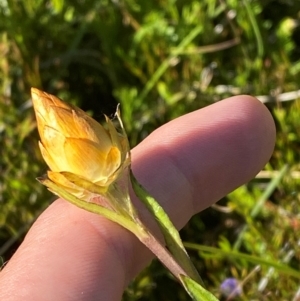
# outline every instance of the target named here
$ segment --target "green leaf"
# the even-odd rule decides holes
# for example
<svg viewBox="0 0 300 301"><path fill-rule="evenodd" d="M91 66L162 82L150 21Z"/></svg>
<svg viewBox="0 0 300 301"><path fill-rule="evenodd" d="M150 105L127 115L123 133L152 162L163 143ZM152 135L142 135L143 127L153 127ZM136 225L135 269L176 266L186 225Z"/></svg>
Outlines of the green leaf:
<svg viewBox="0 0 300 301"><path fill-rule="evenodd" d="M264 192L257 202L256 203L256 204L250 213L250 217L254 219L261 210L263 207L265 203L277 188L284 176L288 171L289 170L289 166L287 164L282 167L282 168L278 174L278 175L273 178L267 186ZM248 225L245 225L242 230L241 230L233 248L237 251L239 249L242 243L242 240L247 229L248 229Z"/></svg>
<svg viewBox="0 0 300 301"><path fill-rule="evenodd" d="M218 299L216 297L206 290L199 284L190 278L186 276L182 275L180 275L181 280L186 290L195 301L218 301Z"/></svg>
<svg viewBox="0 0 300 301"><path fill-rule="evenodd" d="M211 254L215 257L212 258L222 257L220 258L231 258L235 260L243 260L257 264L263 265L274 268L280 272L293 277L300 279L300 273L298 270L294 269L283 263L278 262L274 260L265 259L265 258L244 253L233 250L225 250L213 247L190 243L187 242L183 244L189 249L196 250L200 252L204 252L207 254Z"/></svg>
<svg viewBox="0 0 300 301"><path fill-rule="evenodd" d="M186 48L196 37L201 31L202 29L202 25L199 25L192 29L189 33L171 53L161 64L154 73L147 83L142 91L139 96L139 101L142 102L146 97L151 90L155 85L170 66L172 61L176 58L177 58L178 54Z"/></svg>
<svg viewBox="0 0 300 301"><path fill-rule="evenodd" d="M146 206L156 219L163 234L165 239L166 244L171 253L177 261L186 272L191 278L198 282L203 283L203 282L196 269L190 259L184 247L180 237L179 233L166 213L162 207L138 182L130 170L130 174L133 188L137 196Z"/></svg>

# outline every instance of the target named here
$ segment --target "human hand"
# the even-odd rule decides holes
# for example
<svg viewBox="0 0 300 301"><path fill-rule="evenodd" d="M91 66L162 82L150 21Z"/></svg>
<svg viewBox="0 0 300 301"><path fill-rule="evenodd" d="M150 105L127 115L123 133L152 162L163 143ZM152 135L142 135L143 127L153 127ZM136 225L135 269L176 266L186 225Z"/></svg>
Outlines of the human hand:
<svg viewBox="0 0 300 301"><path fill-rule="evenodd" d="M178 228L182 227L191 216L209 206L234 189L253 178L268 160L274 147L275 133L274 123L267 109L257 100L248 96L236 96L173 120L154 132L132 151L132 168L139 182L159 201ZM123 291L130 281L152 258L151 253L129 232L118 225L100 216L87 212L59 199L52 204L38 219L33 225L22 244L0 274L0 300L12 301L81 300L107 300L114 301L121 300ZM143 216L147 219L148 215L142 212Z"/></svg>

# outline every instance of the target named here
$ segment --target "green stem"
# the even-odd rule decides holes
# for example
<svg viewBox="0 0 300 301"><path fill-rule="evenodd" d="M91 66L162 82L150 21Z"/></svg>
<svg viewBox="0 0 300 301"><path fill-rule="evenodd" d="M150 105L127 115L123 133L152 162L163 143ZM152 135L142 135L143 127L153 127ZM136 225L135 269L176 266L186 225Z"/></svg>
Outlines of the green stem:
<svg viewBox="0 0 300 301"><path fill-rule="evenodd" d="M190 32L172 52L161 64L158 68L154 73L150 79L146 84L144 88L138 97L140 102L138 103L141 103L145 98L158 81L161 77L166 71L169 67L172 61L189 45L201 31L202 29L202 25L199 25L192 29Z"/></svg>
<svg viewBox="0 0 300 301"><path fill-rule="evenodd" d="M188 276L186 272L184 270L177 262L171 254L166 248L152 233L147 230L147 235L144 235L140 237L138 237L141 242L154 254L169 271L182 283L181 276L180 278L181 275Z"/></svg>
<svg viewBox="0 0 300 301"><path fill-rule="evenodd" d="M249 0L243 0L243 3L246 9L247 15L248 13L249 20L252 26L256 40L257 44L257 54L259 58L262 58L264 54L264 48L263 41L259 28L257 21L254 14L253 10L250 5L248 1Z"/></svg>
<svg viewBox="0 0 300 301"><path fill-rule="evenodd" d="M274 191L278 186L280 182L288 170L288 165L284 165L277 176L274 177L270 182L264 192L256 203L256 204L250 213L250 217L254 220L262 208L265 203ZM237 239L233 246L233 250L238 250L241 246L244 235L247 230L249 226L246 224L241 230Z"/></svg>

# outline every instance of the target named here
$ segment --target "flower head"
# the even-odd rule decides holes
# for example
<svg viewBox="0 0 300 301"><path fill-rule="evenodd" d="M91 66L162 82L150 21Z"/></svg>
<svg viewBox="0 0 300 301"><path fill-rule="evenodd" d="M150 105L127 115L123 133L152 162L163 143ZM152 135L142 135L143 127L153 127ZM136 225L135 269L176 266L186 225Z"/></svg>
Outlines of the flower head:
<svg viewBox="0 0 300 301"><path fill-rule="evenodd" d="M127 138L125 132L118 132L110 119L106 115L106 127L101 125L79 108L65 103L58 98L52 95L32 87L32 99L37 121L37 125L41 140L39 144L42 155L47 164L51 170L47 175L53 180L63 186L72 188L72 185L64 177L64 173L71 173L103 188L104 190L119 177L122 172L129 164L129 148ZM121 123L118 113L117 114L118 119Z"/></svg>

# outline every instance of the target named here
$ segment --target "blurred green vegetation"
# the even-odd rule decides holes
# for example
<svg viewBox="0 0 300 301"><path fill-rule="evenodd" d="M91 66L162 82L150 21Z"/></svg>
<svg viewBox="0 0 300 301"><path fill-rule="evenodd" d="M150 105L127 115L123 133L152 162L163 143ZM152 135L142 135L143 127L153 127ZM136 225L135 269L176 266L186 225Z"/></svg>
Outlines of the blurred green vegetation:
<svg viewBox="0 0 300 301"><path fill-rule="evenodd" d="M299 249L300 211L299 195L300 99L300 1L276 0L157 0L138 1L128 0L47 0L0 0L0 144L0 255L5 263L13 254L33 220L54 198L34 179L46 171L37 147L38 138L29 93L31 86L37 87L91 111L96 119L114 112L117 103L121 103L123 119L130 138L131 146L135 145L157 127L174 118L232 95L244 93L256 95L268 106L276 121L278 133L276 149L270 162L258 177L221 200L219 204L195 216L181 234L209 290L219 296L219 284L228 277L235 277L242 282L244 293L240 300L300 300L299 271L300 253ZM154 262L133 281L124 295L124 300L189 300L187 295L158 263Z"/></svg>

